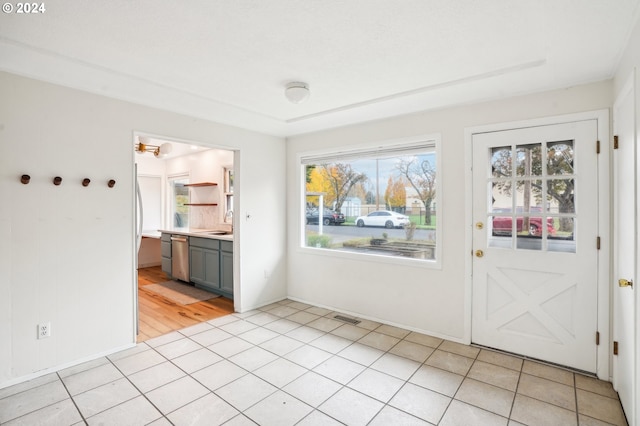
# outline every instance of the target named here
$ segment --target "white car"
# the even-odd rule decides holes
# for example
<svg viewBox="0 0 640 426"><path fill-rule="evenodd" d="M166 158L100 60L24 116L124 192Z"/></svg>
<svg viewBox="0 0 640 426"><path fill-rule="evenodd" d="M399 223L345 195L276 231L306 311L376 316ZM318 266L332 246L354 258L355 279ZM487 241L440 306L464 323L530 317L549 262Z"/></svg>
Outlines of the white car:
<svg viewBox="0 0 640 426"><path fill-rule="evenodd" d="M358 227L369 226L375 226L388 228L403 227L410 223L409 217L393 211L382 210L380 211L375 211L370 213L366 216L357 217L355 222Z"/></svg>

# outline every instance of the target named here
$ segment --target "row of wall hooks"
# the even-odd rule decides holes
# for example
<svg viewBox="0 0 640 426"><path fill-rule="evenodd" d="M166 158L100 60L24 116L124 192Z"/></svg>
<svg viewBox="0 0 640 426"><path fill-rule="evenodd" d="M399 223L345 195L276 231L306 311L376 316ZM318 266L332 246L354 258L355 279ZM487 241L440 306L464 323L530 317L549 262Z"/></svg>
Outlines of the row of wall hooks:
<svg viewBox="0 0 640 426"><path fill-rule="evenodd" d="M23 173L20 180L22 184L29 184L31 179L30 175L24 174ZM59 186L62 182L62 177L57 176L53 178L53 184L57 186ZM86 187L90 185L91 180L88 178L84 178L81 183L82 183L82 186ZM108 188L112 188L115 186L116 182L114 179L110 179L107 183Z"/></svg>

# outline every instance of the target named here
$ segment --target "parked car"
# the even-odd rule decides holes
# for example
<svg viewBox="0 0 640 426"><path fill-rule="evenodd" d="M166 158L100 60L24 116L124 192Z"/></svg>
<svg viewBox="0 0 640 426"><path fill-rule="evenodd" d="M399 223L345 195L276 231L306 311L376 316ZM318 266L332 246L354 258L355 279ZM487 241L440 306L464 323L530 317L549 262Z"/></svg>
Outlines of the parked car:
<svg viewBox="0 0 640 426"><path fill-rule="evenodd" d="M330 209L326 208L323 211L323 225L339 225L345 222L345 218L344 214L336 212ZM319 209L307 209L306 214L306 224L319 224Z"/></svg>
<svg viewBox="0 0 640 426"><path fill-rule="evenodd" d="M505 235L511 235L512 231L512 216L493 216L493 222L492 233L494 236ZM542 236L542 217L529 217L529 223L528 234L532 236L538 237ZM554 219L548 216L547 221L547 234L551 236L555 234L556 231L554 227ZM516 233L522 233L523 229L524 218L520 216L516 218ZM531 212L539 211L535 207L531 207ZM510 212L510 209L505 209L501 212ZM521 208L517 208L519 213L522 211Z"/></svg>
<svg viewBox="0 0 640 426"><path fill-rule="evenodd" d="M410 223L409 217L396 212L385 210L375 211L370 213L366 216L361 216L357 217L355 222L358 227L369 226L378 226L387 228L404 227Z"/></svg>

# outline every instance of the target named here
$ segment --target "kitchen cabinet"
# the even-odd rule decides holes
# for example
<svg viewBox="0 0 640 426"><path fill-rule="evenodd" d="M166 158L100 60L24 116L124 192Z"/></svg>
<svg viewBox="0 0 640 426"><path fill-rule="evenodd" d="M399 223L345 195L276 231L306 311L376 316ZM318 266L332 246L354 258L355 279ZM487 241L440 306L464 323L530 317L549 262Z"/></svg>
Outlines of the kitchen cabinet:
<svg viewBox="0 0 640 426"><path fill-rule="evenodd" d="M229 297L233 298L233 247L232 242L205 238L191 237L189 250L190 256L190 280L198 287Z"/></svg>
<svg viewBox="0 0 640 426"><path fill-rule="evenodd" d="M172 275L172 263L171 240L171 234L167 233L161 233L161 265L162 271L166 273L170 278Z"/></svg>

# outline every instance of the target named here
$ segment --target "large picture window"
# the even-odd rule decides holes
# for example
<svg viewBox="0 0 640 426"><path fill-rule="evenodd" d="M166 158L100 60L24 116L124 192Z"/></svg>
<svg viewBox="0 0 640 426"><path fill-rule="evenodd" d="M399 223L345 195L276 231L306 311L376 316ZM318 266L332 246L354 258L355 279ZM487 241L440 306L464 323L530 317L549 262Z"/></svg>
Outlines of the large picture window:
<svg viewBox="0 0 640 426"><path fill-rule="evenodd" d="M310 155L301 157L302 176L304 191L302 208L304 216L303 247L351 254L381 256L435 262L437 258L441 216L437 199L439 185L437 147L437 139L431 139L356 151Z"/></svg>

